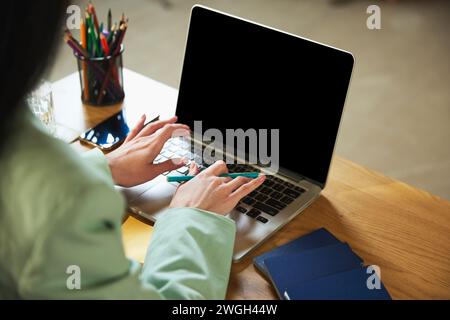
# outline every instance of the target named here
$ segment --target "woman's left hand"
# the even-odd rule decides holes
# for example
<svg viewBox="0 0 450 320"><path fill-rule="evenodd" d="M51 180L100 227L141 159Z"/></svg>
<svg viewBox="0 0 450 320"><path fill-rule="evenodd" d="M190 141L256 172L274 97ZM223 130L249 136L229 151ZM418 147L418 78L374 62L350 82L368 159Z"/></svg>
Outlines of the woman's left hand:
<svg viewBox="0 0 450 320"><path fill-rule="evenodd" d="M120 147L106 155L113 179L115 184L126 187L134 186L148 181L165 172L180 168L186 164L186 159L170 159L155 165L153 162L160 152L167 140L174 136L177 136L189 134L189 127L182 124L176 124L177 118L173 117L164 121L156 121L145 126L146 118L144 114L137 125L129 134L124 142Z"/></svg>

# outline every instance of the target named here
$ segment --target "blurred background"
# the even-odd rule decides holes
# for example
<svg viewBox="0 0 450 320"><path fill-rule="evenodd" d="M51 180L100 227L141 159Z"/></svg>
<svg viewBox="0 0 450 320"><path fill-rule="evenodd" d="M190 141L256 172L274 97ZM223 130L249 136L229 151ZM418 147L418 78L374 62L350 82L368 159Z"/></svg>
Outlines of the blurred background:
<svg viewBox="0 0 450 320"><path fill-rule="evenodd" d="M175 0L96 0L97 14L105 21L108 8L112 9L114 21L124 11L130 20L125 43L124 63L126 67L169 85L178 88L183 58L186 35L191 6L198 3L308 38L350 51L355 55L356 62L336 151L338 155L450 200L450 1L416 0L379 1L349 0L213 0L206 1ZM61 41L61 46L53 68L47 78L53 82L76 71L76 63L69 48ZM369 30L366 25L367 15L366 10L371 3L381 7L381 30ZM84 7L87 2L76 2Z"/></svg>

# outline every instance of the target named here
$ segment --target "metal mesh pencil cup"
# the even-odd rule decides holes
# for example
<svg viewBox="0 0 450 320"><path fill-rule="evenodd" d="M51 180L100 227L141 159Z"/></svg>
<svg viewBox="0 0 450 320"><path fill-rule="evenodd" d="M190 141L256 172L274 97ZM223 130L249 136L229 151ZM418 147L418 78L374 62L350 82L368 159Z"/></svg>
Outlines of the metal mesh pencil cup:
<svg viewBox="0 0 450 320"><path fill-rule="evenodd" d="M86 58L74 52L77 61L81 90L81 99L84 104L95 106L107 106L116 104L122 102L125 96L123 82L123 61L122 56L124 49L123 45L121 45L121 49L117 54L104 57L100 57Z"/></svg>

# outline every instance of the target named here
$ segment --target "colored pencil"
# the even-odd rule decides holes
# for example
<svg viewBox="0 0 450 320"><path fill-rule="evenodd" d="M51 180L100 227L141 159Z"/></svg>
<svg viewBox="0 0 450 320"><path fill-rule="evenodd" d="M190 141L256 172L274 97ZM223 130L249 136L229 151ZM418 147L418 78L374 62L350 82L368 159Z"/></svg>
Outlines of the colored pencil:
<svg viewBox="0 0 450 320"><path fill-rule="evenodd" d="M100 35L100 38L103 50L105 54L105 56L109 56L110 54L110 52L109 47L105 36L102 32Z"/></svg>
<svg viewBox="0 0 450 320"><path fill-rule="evenodd" d="M245 177L254 179L259 177L260 173L256 172L245 172L243 173L235 173L223 174L219 176L222 177L228 177L233 179L239 177ZM167 182L186 182L196 177L194 176L186 175L188 176L166 176Z"/></svg>
<svg viewBox="0 0 450 320"><path fill-rule="evenodd" d="M114 24L111 29L110 34L109 32L108 38L107 40L109 45L111 45L113 41L115 33L116 25L117 24Z"/></svg>
<svg viewBox="0 0 450 320"><path fill-rule="evenodd" d="M89 100L89 87L87 69L87 65L85 61L82 62L83 79L84 93L84 98L85 100ZM82 18L81 20L80 25L80 33L81 45L86 51L87 47L87 38L86 27L84 22Z"/></svg>
<svg viewBox="0 0 450 320"><path fill-rule="evenodd" d="M107 20L107 24L108 32L110 32L112 27L112 16L111 9L109 9L108 14Z"/></svg>
<svg viewBox="0 0 450 320"><path fill-rule="evenodd" d="M97 34L99 34L99 25L95 9L95 7L90 3L89 2L88 9L89 12L93 18L94 25L96 29Z"/></svg>
<svg viewBox="0 0 450 320"><path fill-rule="evenodd" d="M98 43L98 35L96 27L94 26L93 17L87 13L86 16L86 18L88 22L91 29L91 34L93 45L94 51L94 56L100 56L100 49Z"/></svg>

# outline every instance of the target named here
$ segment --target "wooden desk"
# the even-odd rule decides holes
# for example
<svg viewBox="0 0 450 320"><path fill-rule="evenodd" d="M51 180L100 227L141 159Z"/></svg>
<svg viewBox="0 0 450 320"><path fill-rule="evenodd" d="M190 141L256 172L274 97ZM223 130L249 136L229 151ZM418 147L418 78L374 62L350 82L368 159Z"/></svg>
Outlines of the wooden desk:
<svg viewBox="0 0 450 320"><path fill-rule="evenodd" d="M227 298L232 299L275 299L276 295L269 284L256 272L252 264L252 258L320 227L325 227L341 240L349 243L356 253L362 257L367 264L375 264L380 267L382 280L394 299L450 299L450 202L390 178L336 156L333 161L328 184L322 195L316 202L277 233L250 256L240 263L233 265ZM75 130L81 131L97 123L120 108L116 106L101 109L81 106L78 76L74 74L57 82L53 85L57 121ZM125 69L126 100L123 107L154 113L167 117L174 113L177 92L173 89ZM130 216L123 225L123 238L127 255L142 262L153 228Z"/></svg>

